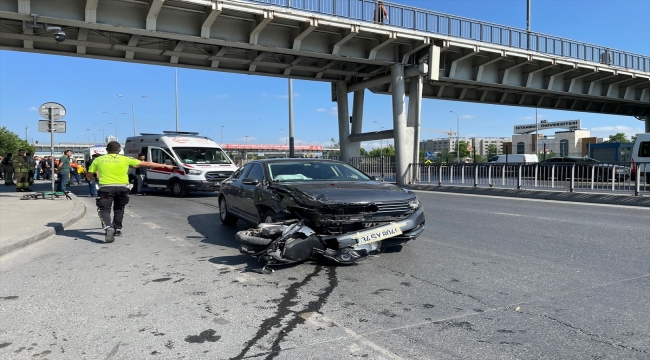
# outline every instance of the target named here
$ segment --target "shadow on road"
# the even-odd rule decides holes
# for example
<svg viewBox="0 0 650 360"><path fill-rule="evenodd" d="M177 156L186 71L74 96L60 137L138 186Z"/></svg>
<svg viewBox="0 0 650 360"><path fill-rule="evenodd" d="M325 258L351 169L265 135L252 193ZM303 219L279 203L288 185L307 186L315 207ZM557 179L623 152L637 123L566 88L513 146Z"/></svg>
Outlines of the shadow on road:
<svg viewBox="0 0 650 360"><path fill-rule="evenodd" d="M229 226L223 225L219 219L218 213L212 213L210 214L201 214L188 216L188 222L194 229L197 232L203 236L203 240L200 242L207 244L225 246L238 249L240 244L235 238L236 231L248 229L251 225L243 221L239 221L236 226Z"/></svg>
<svg viewBox="0 0 650 360"><path fill-rule="evenodd" d="M83 240L95 243L102 244L106 243L102 240L104 238L105 232L98 230L65 230L58 235L60 236L64 236L72 238L75 240ZM94 237L90 235L96 235Z"/></svg>

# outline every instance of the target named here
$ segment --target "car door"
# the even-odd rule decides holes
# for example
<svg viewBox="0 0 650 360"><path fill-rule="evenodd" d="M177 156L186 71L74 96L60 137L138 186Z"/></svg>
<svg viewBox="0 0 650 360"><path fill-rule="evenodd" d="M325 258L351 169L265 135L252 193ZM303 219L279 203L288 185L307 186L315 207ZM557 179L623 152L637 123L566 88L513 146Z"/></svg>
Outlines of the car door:
<svg viewBox="0 0 650 360"><path fill-rule="evenodd" d="M242 210L243 185L242 181L246 176L252 167L253 163L247 163L241 170L241 172L237 178L233 178L228 189L228 193L226 196L226 201L228 202L228 206L239 216L246 217L245 213Z"/></svg>
<svg viewBox="0 0 650 360"><path fill-rule="evenodd" d="M246 213L247 217L259 221L261 215L257 208L258 201L262 201L265 197L261 193L264 189L264 183L266 179L263 166L261 163L252 163L252 167L246 176L241 180L247 180L246 182L242 182L242 193L240 200L241 211ZM247 182L254 179L258 182L254 183Z"/></svg>
<svg viewBox="0 0 650 360"><path fill-rule="evenodd" d="M156 167L148 169L147 174L147 182L150 187L156 187L163 188L167 187L167 185L173 173L173 170L169 170L161 167ZM172 157L165 149L157 147L149 147L149 152L146 157L151 161L157 163L164 164L166 160L170 160L172 165L176 165Z"/></svg>

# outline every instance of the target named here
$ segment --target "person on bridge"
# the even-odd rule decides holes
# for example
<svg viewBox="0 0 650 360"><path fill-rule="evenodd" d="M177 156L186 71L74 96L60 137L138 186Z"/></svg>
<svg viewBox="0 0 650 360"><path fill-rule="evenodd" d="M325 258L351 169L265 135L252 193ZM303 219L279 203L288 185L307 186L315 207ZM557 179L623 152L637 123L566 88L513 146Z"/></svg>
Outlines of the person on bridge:
<svg viewBox="0 0 650 360"><path fill-rule="evenodd" d="M100 187L96 201L98 211L105 234L105 242L110 243L114 242L114 236L122 236L122 224L124 213L124 209L129 201L129 187L128 170L130 166L135 167L160 167L168 169L174 169L173 165L160 164L152 162L142 161L124 156L119 154L122 146L116 141L112 141L107 144L106 148L107 154L97 158L93 161L86 173L86 179L91 182L96 173L99 173L99 183ZM111 206L113 209L113 219L111 222Z"/></svg>
<svg viewBox="0 0 650 360"><path fill-rule="evenodd" d="M387 10L383 2L384 1L378 1L377 5L373 19L374 22L378 24L384 24L384 19L389 20Z"/></svg>

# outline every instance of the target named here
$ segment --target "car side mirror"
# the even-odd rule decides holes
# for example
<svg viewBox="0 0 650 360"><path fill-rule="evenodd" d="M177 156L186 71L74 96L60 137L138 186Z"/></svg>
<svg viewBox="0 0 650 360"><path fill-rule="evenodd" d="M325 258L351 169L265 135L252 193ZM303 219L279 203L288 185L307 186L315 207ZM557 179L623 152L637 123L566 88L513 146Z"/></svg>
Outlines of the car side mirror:
<svg viewBox="0 0 650 360"><path fill-rule="evenodd" d="M261 182L256 178L244 178L242 181L243 184L250 185L257 185Z"/></svg>
<svg viewBox="0 0 650 360"><path fill-rule="evenodd" d="M164 162L165 165L174 165L172 161L170 159L166 159Z"/></svg>
<svg viewBox="0 0 650 360"><path fill-rule="evenodd" d="M373 176L373 180L380 182L383 181L381 177L379 176Z"/></svg>

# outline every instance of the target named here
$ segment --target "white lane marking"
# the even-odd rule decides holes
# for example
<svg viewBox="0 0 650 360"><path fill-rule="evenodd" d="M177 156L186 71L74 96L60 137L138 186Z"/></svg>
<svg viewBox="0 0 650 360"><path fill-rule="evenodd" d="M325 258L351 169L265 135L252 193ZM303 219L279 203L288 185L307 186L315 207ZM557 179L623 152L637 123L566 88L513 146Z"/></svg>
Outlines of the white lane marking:
<svg viewBox="0 0 650 360"><path fill-rule="evenodd" d="M347 334L362 344L371 348L382 354L384 356L390 359L403 360L403 358L382 347L362 336L352 330L341 325L329 318L317 312L306 312L299 315L307 322L316 327L331 327L335 326L343 330Z"/></svg>
<svg viewBox="0 0 650 360"><path fill-rule="evenodd" d="M147 226L152 229L162 229L161 227L151 222L144 222L143 224Z"/></svg>
<svg viewBox="0 0 650 360"><path fill-rule="evenodd" d="M510 216L523 216L519 214L517 214L503 213L497 212L493 214L505 215Z"/></svg>
<svg viewBox="0 0 650 360"><path fill-rule="evenodd" d="M436 194L457 196L461 196L491 198L507 199L512 200L521 201L542 202L549 203L566 204L586 206L612 207L630 209L640 209L650 211L650 208L641 206L620 205L614 204L604 204L594 203L578 202L568 201L552 200L538 199L502 196L492 195L468 194L443 192L422 190L410 189L411 191L419 193Z"/></svg>
<svg viewBox="0 0 650 360"><path fill-rule="evenodd" d="M142 217L141 216L127 209L125 209L125 213L130 216L136 218Z"/></svg>
<svg viewBox="0 0 650 360"><path fill-rule="evenodd" d="M167 239L175 243L180 246L185 247L192 247L193 245L187 241L179 237L175 236L167 236Z"/></svg>

